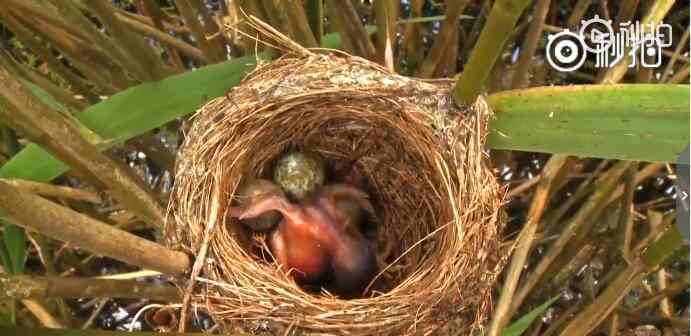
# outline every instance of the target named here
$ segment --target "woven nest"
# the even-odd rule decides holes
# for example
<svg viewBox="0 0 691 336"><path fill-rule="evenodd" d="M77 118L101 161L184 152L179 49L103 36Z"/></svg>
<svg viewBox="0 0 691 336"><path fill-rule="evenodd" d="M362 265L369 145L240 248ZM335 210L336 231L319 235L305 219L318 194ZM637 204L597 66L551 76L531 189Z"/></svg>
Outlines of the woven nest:
<svg viewBox="0 0 691 336"><path fill-rule="evenodd" d="M225 96L214 99L199 110L186 137L177 166L176 180L165 235L169 245L197 257L193 274L180 282L182 288L191 288L191 306L205 310L227 330L241 329L251 332L280 333L286 328L329 334L420 334L450 327L455 333L477 327L491 308L491 289L502 264L499 234L504 222L500 211L503 193L490 171L484 146L490 112L482 98L466 110L457 108L450 97L450 81L422 81L399 76L371 62L335 51L311 51L287 42L287 55L267 64L261 64ZM365 180L366 189L380 219L373 231L381 272L366 297L346 300L324 293L307 293L289 275L269 260L262 236L240 229L237 220L224 215L240 183L246 178L269 176L272 165L287 150L297 148L319 153L334 171L348 165Z"/></svg>

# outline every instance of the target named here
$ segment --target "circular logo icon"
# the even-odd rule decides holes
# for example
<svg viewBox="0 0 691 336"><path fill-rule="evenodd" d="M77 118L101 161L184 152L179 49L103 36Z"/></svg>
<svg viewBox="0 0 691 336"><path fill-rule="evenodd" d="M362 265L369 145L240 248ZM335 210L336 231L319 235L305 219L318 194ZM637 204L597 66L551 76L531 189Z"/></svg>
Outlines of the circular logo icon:
<svg viewBox="0 0 691 336"><path fill-rule="evenodd" d="M547 59L550 65L556 70L564 72L570 72L579 68L584 64L586 57L586 46L578 34L568 31L563 31L548 37L548 42L546 46L547 55Z"/></svg>
<svg viewBox="0 0 691 336"><path fill-rule="evenodd" d="M581 21L581 27L579 33L585 47L588 52L596 53L607 50L614 42L615 38L614 29L613 31L611 20L607 20L601 19L597 14L593 19Z"/></svg>

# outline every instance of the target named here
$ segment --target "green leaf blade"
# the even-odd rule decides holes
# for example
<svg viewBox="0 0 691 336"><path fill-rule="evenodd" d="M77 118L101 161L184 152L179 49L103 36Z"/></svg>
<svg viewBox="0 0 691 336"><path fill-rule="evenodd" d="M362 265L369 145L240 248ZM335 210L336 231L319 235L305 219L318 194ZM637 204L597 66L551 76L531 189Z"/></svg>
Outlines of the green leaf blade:
<svg viewBox="0 0 691 336"><path fill-rule="evenodd" d="M559 87L544 87L503 92L488 96L488 101L496 113L496 119L492 123L488 141L491 148L565 154L588 157L629 160L673 162L689 142L689 85L624 84L620 85L590 85Z"/></svg>
<svg viewBox="0 0 691 336"><path fill-rule="evenodd" d="M560 296L558 296L549 300L538 307L534 309L528 313L502 331L501 336L518 336L522 335L525 331L533 322L536 319L544 313Z"/></svg>
<svg viewBox="0 0 691 336"><path fill-rule="evenodd" d="M10 274L22 274L24 270L24 261L26 254L26 237L24 233L24 229L15 225L4 225L3 236L3 241L6 254L6 263L8 260L8 263L4 265L7 266Z"/></svg>

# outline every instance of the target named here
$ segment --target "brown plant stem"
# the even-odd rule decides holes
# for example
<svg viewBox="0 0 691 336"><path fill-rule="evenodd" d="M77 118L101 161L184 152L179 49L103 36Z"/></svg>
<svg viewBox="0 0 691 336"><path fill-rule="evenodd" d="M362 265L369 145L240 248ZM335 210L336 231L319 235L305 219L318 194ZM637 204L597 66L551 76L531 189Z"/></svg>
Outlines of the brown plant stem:
<svg viewBox="0 0 691 336"><path fill-rule="evenodd" d="M155 38L164 44L163 47L168 55L173 66L179 70L183 70L187 68L183 62L177 50L168 43L164 42L163 36L170 37L170 34L166 33L164 18L165 14L154 0L137 0L136 4L139 11L150 18L151 22L151 25L145 24L142 25L148 29L154 27L154 32L164 35ZM124 16L119 16L123 23L126 23L136 30L136 26L143 22ZM197 51L199 56L203 57L201 51L184 42L183 45L191 47ZM146 37L151 35L143 33ZM180 40L174 38L175 42ZM207 62L201 62L205 64Z"/></svg>
<svg viewBox="0 0 691 336"><path fill-rule="evenodd" d="M672 70L676 62L680 57L684 49L688 42L691 27L687 27L678 44L675 49L674 53L662 72L662 76L659 82L667 82L668 78L672 74Z"/></svg>
<svg viewBox="0 0 691 336"><path fill-rule="evenodd" d="M353 49L354 54L370 60L376 59L376 52L367 32L360 19L360 17L352 3L350 1L332 0L326 1L329 18L335 22L335 26L339 29L343 41L348 40Z"/></svg>
<svg viewBox="0 0 691 336"><path fill-rule="evenodd" d="M268 23L277 30L284 33L286 36L290 36L295 39L293 30L288 20L289 19L284 10L284 6L286 2L277 1L273 0L261 0L261 5L264 10L268 19L267 23Z"/></svg>
<svg viewBox="0 0 691 336"><path fill-rule="evenodd" d="M453 43L451 39L454 31L459 29L459 19L465 8L468 2L467 0L458 0L454 1L447 1L447 6L446 15L442 23L441 29L435 38L432 46L425 59L421 65L416 75L417 77L427 78L432 76L443 58L444 53L448 52L448 48L457 47L457 43Z"/></svg>
<svg viewBox="0 0 691 336"><path fill-rule="evenodd" d="M6 0L3 7L0 11L20 13L36 18L53 26L59 27L72 35L84 40L88 38L84 31L80 29L77 25L70 24L64 20L64 17L60 16L58 11L50 6L44 6L38 5L38 3L34 1L12 0Z"/></svg>
<svg viewBox="0 0 691 336"><path fill-rule="evenodd" d="M57 111L46 105L38 99L22 84L14 78L13 74L9 71L4 60L0 59L0 102L4 105L0 112L0 116L16 129L22 130L26 136L39 144L73 168L108 187L115 198L125 206L136 212L142 219L155 226L162 225L164 218L164 210L151 192L124 167L116 163L104 155L93 145L83 138L75 125L69 122Z"/></svg>
<svg viewBox="0 0 691 336"><path fill-rule="evenodd" d="M683 83L687 83L688 85L689 81L688 79L690 72L690 66L686 65L683 69L679 70L676 74L669 79L668 83L674 83L672 84Z"/></svg>
<svg viewBox="0 0 691 336"><path fill-rule="evenodd" d="M22 304L32 313L41 324L43 326L47 328L60 329L64 328L64 326L52 316L48 310L41 304L35 300L25 299L26 300L21 300Z"/></svg>
<svg viewBox="0 0 691 336"><path fill-rule="evenodd" d="M618 231L617 239L619 240L617 245L620 247L622 257L627 261L631 260L630 252L634 234L633 229L634 220L633 222L634 203L633 202L635 190L637 183L636 178L637 166L631 166L625 174L624 179L624 183L623 196L621 202L620 212L617 225Z"/></svg>
<svg viewBox="0 0 691 336"><path fill-rule="evenodd" d="M131 32L128 26L124 25L122 21L114 14L115 8L111 2L105 1L89 1L85 3L104 25L107 30L126 56L133 60L132 64L136 65L136 76L144 81L156 81L173 74L173 71L163 63L160 57L145 42L141 37Z"/></svg>
<svg viewBox="0 0 691 336"><path fill-rule="evenodd" d="M215 23L211 18L206 10L199 0L178 0L176 5L185 22L189 27L195 39L203 53L206 59L213 63L220 62L226 60L226 55L223 44L222 37L218 32L218 28ZM204 25L197 19L200 15L205 23ZM218 34L212 38L207 39L207 33L210 38L212 34Z"/></svg>
<svg viewBox="0 0 691 336"><path fill-rule="evenodd" d="M298 43L307 48L315 48L319 46L315 37L315 36L310 27L307 16L301 2L297 1L286 1L284 4L284 8L294 37Z"/></svg>
<svg viewBox="0 0 691 336"><path fill-rule="evenodd" d="M89 251L119 260L134 265L168 274L182 274L190 265L189 259L185 253L170 250L158 244L123 231L67 208L42 198L20 190L0 180L0 214L16 224L54 238L83 248Z"/></svg>
<svg viewBox="0 0 691 336"><path fill-rule="evenodd" d="M180 300L179 292L175 287L168 285L156 285L144 283L134 280L116 280L89 278L73 278L30 276L8 276L0 275L0 294L11 298L18 299L71 298L125 298L158 300L168 302L175 302Z"/></svg>
<svg viewBox="0 0 691 336"><path fill-rule="evenodd" d="M538 0L535 6L535 9L531 23L522 46L520 56L515 69L512 85L512 88L525 88L529 86L530 82L529 74L533 63L533 57L538 46L539 41L543 31L544 23L550 7L551 0Z"/></svg>
<svg viewBox="0 0 691 336"><path fill-rule="evenodd" d="M278 54L276 50L258 43L252 37L258 36L258 32L248 22L248 17L254 16L263 22L271 23L271 21L268 16L261 1L249 0L235 0L229 9L232 20L230 24L235 29L231 29L233 38L233 43L237 45L243 50L245 55L252 54L258 51L267 50L272 54Z"/></svg>
<svg viewBox="0 0 691 336"><path fill-rule="evenodd" d="M173 15L172 16L158 8L157 12L163 23L163 27L162 31L170 31L179 34L191 34L190 28L182 24L182 20L180 17ZM136 14L131 12L121 10L117 10L117 15L120 17L126 17L130 19L135 20L144 24L155 26L155 23L153 19L145 16Z"/></svg>
<svg viewBox="0 0 691 336"><path fill-rule="evenodd" d="M26 191L46 197L55 197L93 203L101 203L102 201L101 197L95 192L77 189L69 187L43 183L28 180L14 179L4 179L0 178L0 180L17 188Z"/></svg>

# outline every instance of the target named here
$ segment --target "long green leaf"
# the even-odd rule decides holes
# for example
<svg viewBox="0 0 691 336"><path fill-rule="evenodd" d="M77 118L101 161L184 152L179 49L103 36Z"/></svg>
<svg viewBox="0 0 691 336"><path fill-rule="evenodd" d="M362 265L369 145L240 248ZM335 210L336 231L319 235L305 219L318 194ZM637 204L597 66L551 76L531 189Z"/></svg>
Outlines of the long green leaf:
<svg viewBox="0 0 691 336"><path fill-rule="evenodd" d="M548 307L552 305L559 297L558 296L549 300L538 307L534 309L519 319L502 331L502 336L518 336L522 335L525 330L531 325L534 320L540 316L546 311Z"/></svg>
<svg viewBox="0 0 691 336"><path fill-rule="evenodd" d="M565 154L590 157L629 160L673 162L689 142L689 85L634 84L616 85L587 85L556 87L544 87L502 92L488 96L488 101L496 113L496 118L491 124L489 143L492 148Z"/></svg>

